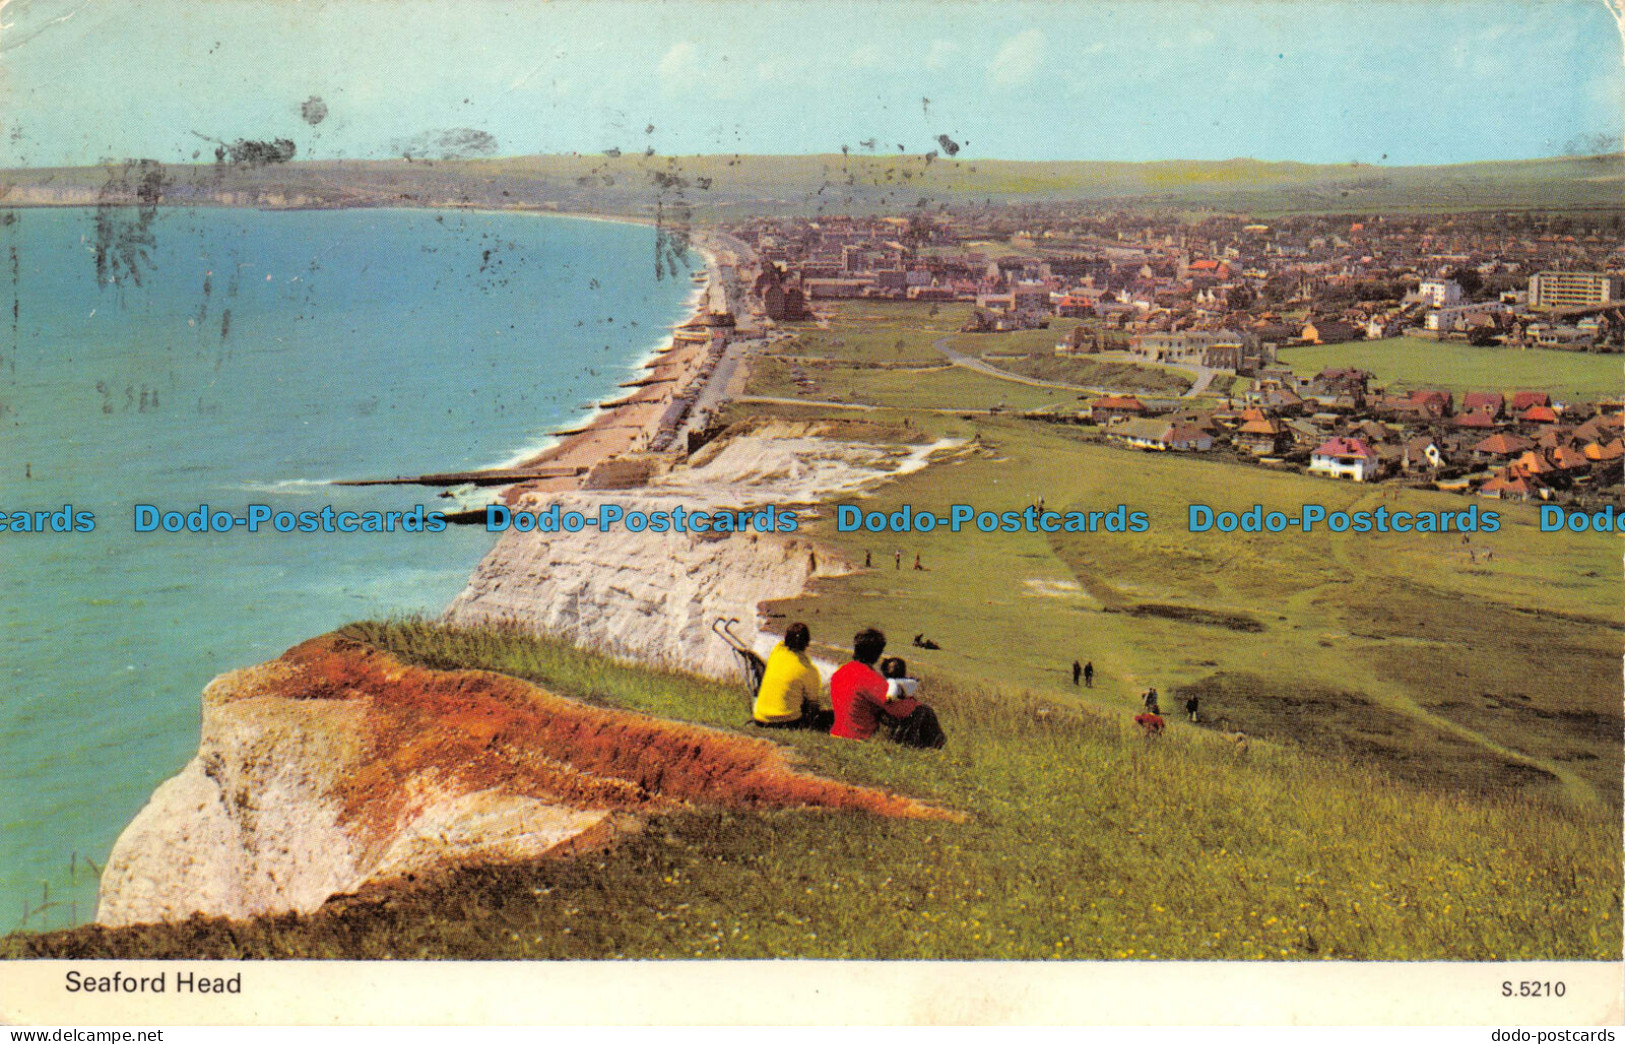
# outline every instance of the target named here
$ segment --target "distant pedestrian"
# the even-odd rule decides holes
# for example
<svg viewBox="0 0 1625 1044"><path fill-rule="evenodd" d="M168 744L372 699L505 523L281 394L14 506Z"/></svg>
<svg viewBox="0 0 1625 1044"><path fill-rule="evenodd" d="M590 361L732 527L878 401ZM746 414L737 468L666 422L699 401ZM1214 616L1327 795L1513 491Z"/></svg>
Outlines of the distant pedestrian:
<svg viewBox="0 0 1625 1044"><path fill-rule="evenodd" d="M1143 703L1146 711L1153 715L1160 715L1160 709L1158 695L1156 688L1152 687L1143 695Z"/></svg>
<svg viewBox="0 0 1625 1044"><path fill-rule="evenodd" d="M1082 664L1075 660L1072 665L1072 680L1075 687L1079 685L1083 672Z"/></svg>
<svg viewBox="0 0 1625 1044"><path fill-rule="evenodd" d="M818 564L815 550L809 550L809 574L816 574L818 568Z"/></svg>
<svg viewBox="0 0 1625 1044"><path fill-rule="evenodd" d="M867 569L872 568L872 562L871 553L867 548L865 552L864 568Z"/></svg>
<svg viewBox="0 0 1625 1044"><path fill-rule="evenodd" d="M1085 687L1092 688L1092 684L1094 675L1094 668L1091 660L1083 666L1083 675Z"/></svg>
<svg viewBox="0 0 1625 1044"><path fill-rule="evenodd" d="M920 554L916 552L913 565L914 570L923 571L924 569L921 559Z"/></svg>
<svg viewBox="0 0 1625 1044"><path fill-rule="evenodd" d="M1199 697L1193 695L1187 698L1185 702L1185 710L1190 721L1194 723L1198 720Z"/></svg>
<svg viewBox="0 0 1625 1044"><path fill-rule="evenodd" d="M899 549L894 552L894 565L896 570L900 571L901 565L902 551Z"/></svg>

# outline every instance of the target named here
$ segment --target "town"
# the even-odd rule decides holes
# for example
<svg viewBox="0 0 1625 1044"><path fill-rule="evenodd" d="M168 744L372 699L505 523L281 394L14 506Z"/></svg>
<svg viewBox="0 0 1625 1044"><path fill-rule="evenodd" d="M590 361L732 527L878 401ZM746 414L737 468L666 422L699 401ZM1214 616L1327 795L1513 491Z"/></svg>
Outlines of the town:
<svg viewBox="0 0 1625 1044"><path fill-rule="evenodd" d="M875 217L759 218L727 228L756 257L752 318L775 344L845 303L964 309L962 334L979 334L977 358L957 357L984 374L1079 392L1077 408L1024 411L1029 418L1089 426L1107 441L1143 450L1227 455L1237 461L1359 482L1387 481L1496 498L1565 502L1588 507L1621 504L1625 378L1608 381L1591 394L1563 395L1537 387L1433 387L1419 380L1388 381L1350 361L1306 368L1305 359L1336 359L1338 346L1382 345L1409 360L1408 371L1445 373L1454 367L1429 358L1473 352L1473 373L1495 374L1509 358L1524 364L1625 350L1625 229L1618 215L1584 216L1523 213L1183 218L1022 205ZM1069 379L1068 363L1117 363L1129 381L1118 388ZM1169 398L1170 380L1134 389L1134 375L1169 378L1185 390ZM1031 347L1040 342L1053 357L1036 359ZM1018 336L1026 352L1001 347Z"/></svg>

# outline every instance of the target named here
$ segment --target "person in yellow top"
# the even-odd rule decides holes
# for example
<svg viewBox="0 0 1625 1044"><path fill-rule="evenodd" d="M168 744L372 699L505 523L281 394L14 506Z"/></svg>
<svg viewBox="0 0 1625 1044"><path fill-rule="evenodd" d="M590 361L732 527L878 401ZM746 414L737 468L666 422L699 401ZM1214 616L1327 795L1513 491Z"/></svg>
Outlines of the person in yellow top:
<svg viewBox="0 0 1625 1044"><path fill-rule="evenodd" d="M827 732L833 723L833 712L820 709L818 697L823 685L820 674L806 653L810 640L810 631L806 624L797 621L787 629L783 640L775 646L768 657L753 708L753 723L762 727L788 729L814 729Z"/></svg>

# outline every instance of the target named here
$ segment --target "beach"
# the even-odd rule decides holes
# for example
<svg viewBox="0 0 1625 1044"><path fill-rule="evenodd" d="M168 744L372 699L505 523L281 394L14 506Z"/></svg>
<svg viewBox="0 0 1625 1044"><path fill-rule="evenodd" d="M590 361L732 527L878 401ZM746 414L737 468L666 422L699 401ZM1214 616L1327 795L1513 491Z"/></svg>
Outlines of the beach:
<svg viewBox="0 0 1625 1044"><path fill-rule="evenodd" d="M701 232L690 239L689 248L706 259L705 284L696 288L691 316L673 329L670 337L643 362L644 376L623 383L624 394L597 404L597 411L581 425L555 433L561 441L519 463L516 470L535 470L539 475L515 483L503 498L511 503L528 493L569 491L587 486L595 468L611 460L667 446L660 443L663 435L674 449L684 429L704 426L695 404L717 373L718 363L738 328L733 325L737 302L728 291L729 279L746 260ZM687 403L688 409L673 410L674 405Z"/></svg>

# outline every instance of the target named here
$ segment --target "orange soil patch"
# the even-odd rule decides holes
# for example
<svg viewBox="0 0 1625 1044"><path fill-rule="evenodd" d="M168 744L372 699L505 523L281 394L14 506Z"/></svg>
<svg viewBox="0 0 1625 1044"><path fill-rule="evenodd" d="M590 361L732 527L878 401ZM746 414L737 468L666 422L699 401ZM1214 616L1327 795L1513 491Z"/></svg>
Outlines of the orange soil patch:
<svg viewBox="0 0 1625 1044"><path fill-rule="evenodd" d="M957 818L956 814L876 789L844 784L794 770L776 744L630 712L589 706L505 675L476 670L444 671L406 665L388 653L351 639L328 634L290 649L281 659L296 669L277 684L274 695L288 699L360 700L366 704L366 763L342 783L344 804L353 822L374 838L389 835L413 809L415 795L427 787L445 794L495 790L577 808L663 808L682 800L739 807L825 807L915 818Z"/></svg>

